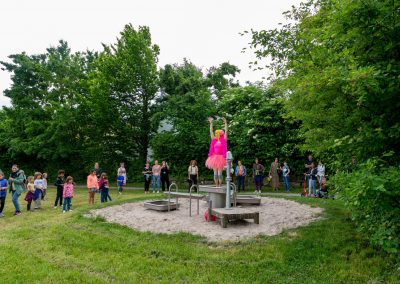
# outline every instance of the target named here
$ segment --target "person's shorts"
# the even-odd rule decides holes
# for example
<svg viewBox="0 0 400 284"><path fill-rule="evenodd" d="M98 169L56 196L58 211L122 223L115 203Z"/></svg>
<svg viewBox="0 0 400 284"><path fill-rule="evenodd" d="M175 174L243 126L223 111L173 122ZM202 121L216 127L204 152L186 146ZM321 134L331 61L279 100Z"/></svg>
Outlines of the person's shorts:
<svg viewBox="0 0 400 284"><path fill-rule="evenodd" d="M98 190L95 188L90 188L91 193L92 192L96 192Z"/></svg>

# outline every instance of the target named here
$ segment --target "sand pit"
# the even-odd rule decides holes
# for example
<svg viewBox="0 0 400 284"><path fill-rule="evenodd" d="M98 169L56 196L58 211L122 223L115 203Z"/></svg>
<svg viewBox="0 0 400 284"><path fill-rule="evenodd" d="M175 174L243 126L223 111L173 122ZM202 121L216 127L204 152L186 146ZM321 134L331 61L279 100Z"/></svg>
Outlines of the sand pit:
<svg viewBox="0 0 400 284"><path fill-rule="evenodd" d="M306 225L316 220L322 211L322 208L315 208L292 201L280 198L271 198L263 197L260 206L258 206L260 214L260 225L255 224L251 221L241 221L233 224L229 224L227 228L222 228L217 222L206 222L203 217L207 207L206 201L200 201L200 215L196 215L196 201L192 201L192 217L189 217L189 199L179 199L180 209L175 211L167 212L162 212L151 210L144 208L143 202L129 203L104 208L90 211L92 216L99 216L104 218L109 222L121 224L142 231L149 231L157 233L164 233L171 234L179 232L187 232L193 234L204 236L209 241L236 241L249 238L258 235L266 235L270 236L279 234L285 229Z"/></svg>

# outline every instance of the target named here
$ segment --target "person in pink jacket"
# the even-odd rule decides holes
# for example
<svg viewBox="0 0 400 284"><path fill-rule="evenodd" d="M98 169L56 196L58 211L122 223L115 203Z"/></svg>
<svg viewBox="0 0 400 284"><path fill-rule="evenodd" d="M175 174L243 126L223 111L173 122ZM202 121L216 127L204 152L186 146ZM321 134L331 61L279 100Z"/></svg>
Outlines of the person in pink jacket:
<svg viewBox="0 0 400 284"><path fill-rule="evenodd" d="M63 196L64 200L63 209L63 213L67 212L68 211L72 211L71 206L71 201L74 195L74 187L73 178L70 176L69 175L66 179L66 180L63 187Z"/></svg>
<svg viewBox="0 0 400 284"><path fill-rule="evenodd" d="M94 197L97 190L98 192L99 187L95 169L93 169L87 178L87 186L89 194L89 204L94 204Z"/></svg>

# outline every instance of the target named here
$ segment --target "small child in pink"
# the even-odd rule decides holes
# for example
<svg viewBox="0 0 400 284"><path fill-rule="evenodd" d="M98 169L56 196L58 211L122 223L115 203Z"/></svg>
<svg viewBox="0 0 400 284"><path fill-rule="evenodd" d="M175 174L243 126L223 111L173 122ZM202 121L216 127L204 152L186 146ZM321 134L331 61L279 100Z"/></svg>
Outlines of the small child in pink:
<svg viewBox="0 0 400 284"><path fill-rule="evenodd" d="M63 207L63 213L67 212L68 211L72 211L71 206L71 201L74 195L74 187L73 178L70 176L68 176L64 184L63 191L63 196L64 200Z"/></svg>

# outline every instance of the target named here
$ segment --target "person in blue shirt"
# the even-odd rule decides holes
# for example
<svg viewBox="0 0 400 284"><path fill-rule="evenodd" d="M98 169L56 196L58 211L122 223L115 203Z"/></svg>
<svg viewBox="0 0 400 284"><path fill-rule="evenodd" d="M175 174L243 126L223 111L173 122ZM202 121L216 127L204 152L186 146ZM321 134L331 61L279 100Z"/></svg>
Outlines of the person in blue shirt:
<svg viewBox="0 0 400 284"><path fill-rule="evenodd" d="M6 196L7 195L8 183L7 179L4 178L4 173L2 172L0 172L0 217L2 217L4 216L3 213L2 214L4 208Z"/></svg>

